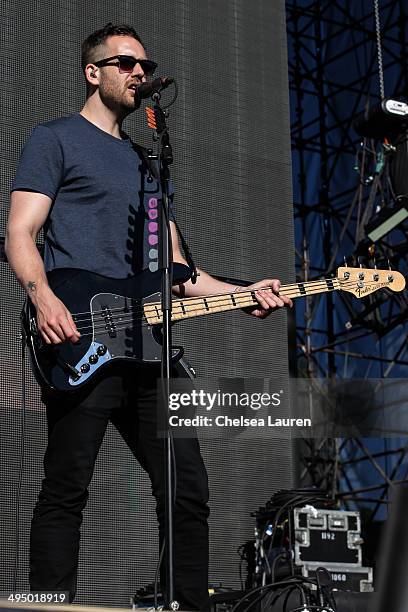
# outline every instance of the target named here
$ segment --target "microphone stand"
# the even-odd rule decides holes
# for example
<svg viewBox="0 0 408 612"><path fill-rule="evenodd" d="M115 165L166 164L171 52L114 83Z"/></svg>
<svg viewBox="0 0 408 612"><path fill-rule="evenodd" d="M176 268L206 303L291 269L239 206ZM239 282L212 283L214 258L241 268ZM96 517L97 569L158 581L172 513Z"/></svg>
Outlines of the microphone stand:
<svg viewBox="0 0 408 612"><path fill-rule="evenodd" d="M172 346L171 314L172 310L172 284L173 276L171 235L169 215L169 183L170 179L169 166L173 161L172 150L169 139L165 113L160 104L161 97L159 92L155 92L152 96L158 144L158 156L159 176L162 195L161 204L159 208L159 266L162 271L161 305L163 318L162 335L163 339L162 350L162 366L161 383L163 394L163 408L166 412L165 425L166 430L165 443L165 481L166 485L165 498L165 542L166 584L167 600L170 610L178 610L179 604L175 599L174 588L175 584L174 571L174 515L175 493L175 459L173 455L173 442L168 420L169 414L169 404Z"/></svg>

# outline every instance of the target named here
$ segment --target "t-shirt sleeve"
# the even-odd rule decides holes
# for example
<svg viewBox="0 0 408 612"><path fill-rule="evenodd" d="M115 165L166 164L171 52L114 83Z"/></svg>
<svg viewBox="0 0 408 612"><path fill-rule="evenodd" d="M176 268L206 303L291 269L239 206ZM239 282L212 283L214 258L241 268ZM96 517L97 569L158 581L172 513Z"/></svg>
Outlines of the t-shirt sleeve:
<svg viewBox="0 0 408 612"><path fill-rule="evenodd" d="M19 190L28 190L44 194L54 200L62 180L63 170L63 156L61 146L57 137L51 129L41 124L35 128L26 143L23 149L12 186L10 191Z"/></svg>

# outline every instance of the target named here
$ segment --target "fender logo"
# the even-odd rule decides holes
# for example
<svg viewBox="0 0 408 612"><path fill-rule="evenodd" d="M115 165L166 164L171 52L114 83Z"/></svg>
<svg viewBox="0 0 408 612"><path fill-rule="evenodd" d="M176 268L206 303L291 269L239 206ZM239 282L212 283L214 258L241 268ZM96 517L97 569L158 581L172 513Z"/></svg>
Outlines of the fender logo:
<svg viewBox="0 0 408 612"><path fill-rule="evenodd" d="M362 288L357 288L358 293L359 297L383 287L388 286L389 282L381 282L383 283L379 283L368 285Z"/></svg>

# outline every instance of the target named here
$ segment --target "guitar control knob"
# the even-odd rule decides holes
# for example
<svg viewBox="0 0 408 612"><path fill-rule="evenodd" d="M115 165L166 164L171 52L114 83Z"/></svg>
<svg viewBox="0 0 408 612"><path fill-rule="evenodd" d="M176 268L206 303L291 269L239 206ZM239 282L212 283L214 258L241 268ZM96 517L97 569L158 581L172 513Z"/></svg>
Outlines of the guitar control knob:
<svg viewBox="0 0 408 612"><path fill-rule="evenodd" d="M98 356L97 354L93 354L89 356L89 363L92 364L92 365L97 363L98 361Z"/></svg>
<svg viewBox="0 0 408 612"><path fill-rule="evenodd" d="M376 281L380 280L379 279L379 274L377 273L376 272L373 276L373 280Z"/></svg>
<svg viewBox="0 0 408 612"><path fill-rule="evenodd" d="M107 351L107 347L104 345L100 345L97 349L97 353L99 356L103 356Z"/></svg>
<svg viewBox="0 0 408 612"><path fill-rule="evenodd" d="M81 373L85 373L89 372L90 368L90 365L88 363L84 363L80 368Z"/></svg>

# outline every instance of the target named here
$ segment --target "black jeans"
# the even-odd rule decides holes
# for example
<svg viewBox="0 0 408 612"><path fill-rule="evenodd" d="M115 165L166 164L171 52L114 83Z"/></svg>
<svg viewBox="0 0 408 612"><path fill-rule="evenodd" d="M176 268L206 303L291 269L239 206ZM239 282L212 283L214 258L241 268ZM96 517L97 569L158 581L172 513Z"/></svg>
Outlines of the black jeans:
<svg viewBox="0 0 408 612"><path fill-rule="evenodd" d="M69 590L71 602L75 596L82 512L88 499L88 486L92 477L95 461L109 421L117 428L133 454L150 477L159 525L160 543L163 539L165 519L164 510L165 488L164 441L156 436L156 385L157 367L114 371L85 395L46 397L48 428L48 445L44 459L45 478L34 510L31 529L30 578L31 590ZM174 524L175 580L175 596L184 609L208 609L208 486L206 470L200 452L197 439L174 439L177 470L177 482Z"/></svg>

